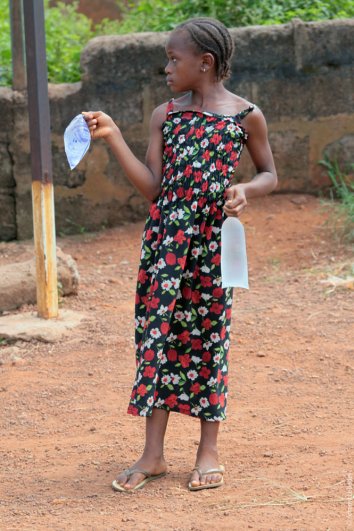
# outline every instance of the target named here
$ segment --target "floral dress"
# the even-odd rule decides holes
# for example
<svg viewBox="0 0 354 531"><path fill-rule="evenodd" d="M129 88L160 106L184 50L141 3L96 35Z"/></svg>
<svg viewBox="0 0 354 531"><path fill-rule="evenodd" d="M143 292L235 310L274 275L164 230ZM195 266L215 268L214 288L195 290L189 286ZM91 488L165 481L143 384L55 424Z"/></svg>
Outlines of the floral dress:
<svg viewBox="0 0 354 531"><path fill-rule="evenodd" d="M154 407L186 414L210 421L225 420L228 380L228 357L232 299L232 288L221 288L221 228L225 215L222 208L225 201L225 190L229 185L239 161L247 134L240 121L255 107L251 106L235 116L219 115L214 113L194 111L174 111L173 100L168 103L166 121L162 124L164 144L161 192L151 205L142 239L141 260L138 276L136 299L136 353L137 371L128 411L132 415L150 416Z"/></svg>

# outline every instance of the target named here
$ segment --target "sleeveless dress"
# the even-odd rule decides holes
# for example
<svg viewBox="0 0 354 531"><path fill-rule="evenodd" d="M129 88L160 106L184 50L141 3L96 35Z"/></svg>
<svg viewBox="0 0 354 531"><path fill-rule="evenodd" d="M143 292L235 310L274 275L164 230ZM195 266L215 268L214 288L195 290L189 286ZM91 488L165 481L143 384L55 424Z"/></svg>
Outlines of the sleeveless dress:
<svg viewBox="0 0 354 531"><path fill-rule="evenodd" d="M228 380L228 356L232 301L232 288L221 288L221 225L226 216L222 210L225 200L225 191L234 175L247 135L240 122L254 107L250 107L234 116L195 111L174 111L172 99L168 104L166 119L162 126L164 143L161 192L151 205L142 239L141 260L137 282L135 323L137 372L128 410L133 415L150 416L154 407L186 414L210 421L225 420Z"/></svg>

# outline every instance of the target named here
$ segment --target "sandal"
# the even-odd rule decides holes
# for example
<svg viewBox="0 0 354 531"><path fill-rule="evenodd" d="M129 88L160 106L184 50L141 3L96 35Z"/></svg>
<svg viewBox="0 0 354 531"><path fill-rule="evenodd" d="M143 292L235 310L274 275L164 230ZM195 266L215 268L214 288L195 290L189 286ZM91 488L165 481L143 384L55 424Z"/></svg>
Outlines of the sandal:
<svg viewBox="0 0 354 531"><path fill-rule="evenodd" d="M135 473L140 473L144 475L146 479L144 479L134 487L130 489L126 489L115 480L113 480L112 485L113 490L121 492L129 492L138 490L145 486L148 482L156 480L165 476L166 472L158 474L152 474L144 470L137 468L127 469L123 472L127 475L127 480L129 480L131 476Z"/></svg>
<svg viewBox="0 0 354 531"><path fill-rule="evenodd" d="M225 471L224 466L222 466L221 464L219 468L210 469L206 471L202 471L200 467L196 466L192 471L197 470L199 477L200 482L204 476L212 474L221 474L221 480L218 482L206 484L202 484L197 486L193 486L190 481L187 488L191 491L195 491L218 487L222 486L224 482L223 479L223 475Z"/></svg>

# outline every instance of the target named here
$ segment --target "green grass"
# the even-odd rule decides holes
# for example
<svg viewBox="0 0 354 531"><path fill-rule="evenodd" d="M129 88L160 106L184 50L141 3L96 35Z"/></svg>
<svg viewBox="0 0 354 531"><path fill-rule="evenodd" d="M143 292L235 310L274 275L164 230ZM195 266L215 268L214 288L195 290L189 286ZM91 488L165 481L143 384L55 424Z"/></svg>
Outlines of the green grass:
<svg viewBox="0 0 354 531"><path fill-rule="evenodd" d="M189 18L197 16L209 16L217 18L230 27L244 26L255 24L277 24L289 22L296 16L305 21L312 21L354 17L354 2L350 0L272 0L197 0L141 0L127 6L123 0L117 0L123 15L123 21L111 21L106 19L94 27L90 19L76 11L78 1L68 5L61 2L55 7L49 8L48 0L44 0L45 8L46 40L48 72L48 80L55 83L79 81L81 76L79 61L82 49L92 37L105 34L121 34L133 32L171 30L179 23ZM9 9L9 0L0 0L0 85L11 85L12 78Z"/></svg>
<svg viewBox="0 0 354 531"><path fill-rule="evenodd" d="M327 222L328 225L332 230L339 241L343 241L351 243L354 242L354 183L350 179L350 172L353 173L354 168L354 164L349 165L347 173L342 171L337 160L330 160L327 156L318 163L326 168L328 176L331 182L330 195L330 202L326 202L332 207L332 211Z"/></svg>

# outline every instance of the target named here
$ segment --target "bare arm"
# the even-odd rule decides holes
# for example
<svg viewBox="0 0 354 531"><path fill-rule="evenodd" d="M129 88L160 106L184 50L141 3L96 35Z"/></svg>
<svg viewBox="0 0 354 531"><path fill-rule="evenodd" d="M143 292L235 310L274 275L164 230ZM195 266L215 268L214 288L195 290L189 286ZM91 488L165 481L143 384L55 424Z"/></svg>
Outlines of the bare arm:
<svg viewBox="0 0 354 531"><path fill-rule="evenodd" d="M227 191L228 199L224 208L225 213L229 216L238 216L247 204L247 199L268 194L277 186L277 175L271 150L268 139L267 125L264 117L261 111L257 107L245 118L245 126L249 134L247 145L248 150L257 172L255 176L250 182L237 184L230 187Z"/></svg>
<svg viewBox="0 0 354 531"><path fill-rule="evenodd" d="M107 142L115 156L121 165L128 178L132 183L147 199L152 200L157 196L160 190L162 175L162 164L163 142L162 131L161 127L166 115L166 103L155 109L152 115L150 123L150 139L147 151L145 163L141 162L133 153L125 141L119 128L108 115L102 112L85 112L83 115L90 129L92 139L104 138Z"/></svg>

